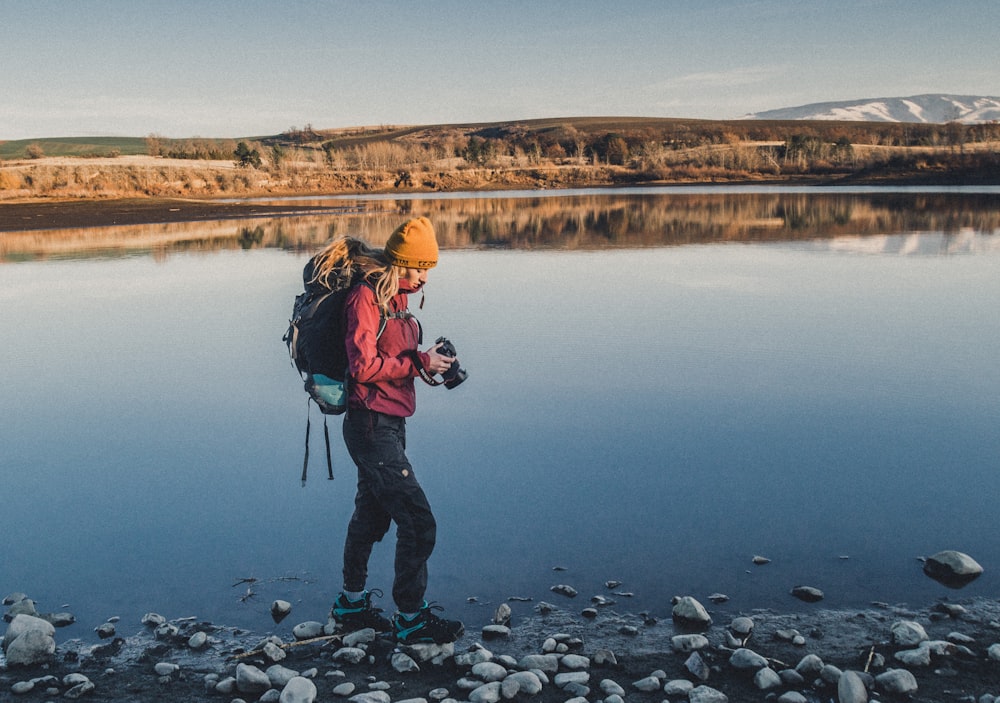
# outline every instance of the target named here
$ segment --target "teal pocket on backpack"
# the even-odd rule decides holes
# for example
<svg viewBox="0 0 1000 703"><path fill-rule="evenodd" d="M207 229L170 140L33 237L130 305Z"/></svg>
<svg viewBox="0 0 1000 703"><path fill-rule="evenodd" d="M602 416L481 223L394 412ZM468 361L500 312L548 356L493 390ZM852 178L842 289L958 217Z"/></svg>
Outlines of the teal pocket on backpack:
<svg viewBox="0 0 1000 703"><path fill-rule="evenodd" d="M347 410L347 388L345 382L334 379L322 374L310 374L305 381L305 389L314 400L324 414L341 414Z"/></svg>

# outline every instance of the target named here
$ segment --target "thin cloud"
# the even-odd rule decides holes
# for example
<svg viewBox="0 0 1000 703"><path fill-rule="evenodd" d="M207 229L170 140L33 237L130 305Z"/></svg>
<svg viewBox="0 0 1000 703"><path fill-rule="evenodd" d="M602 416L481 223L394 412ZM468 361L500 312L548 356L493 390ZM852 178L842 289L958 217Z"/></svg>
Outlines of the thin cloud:
<svg viewBox="0 0 1000 703"><path fill-rule="evenodd" d="M668 90L686 88L693 86L729 88L741 86L756 85L773 81L788 71L788 65L773 65L771 66L759 66L739 67L728 71L700 72L665 79L649 86L653 90Z"/></svg>

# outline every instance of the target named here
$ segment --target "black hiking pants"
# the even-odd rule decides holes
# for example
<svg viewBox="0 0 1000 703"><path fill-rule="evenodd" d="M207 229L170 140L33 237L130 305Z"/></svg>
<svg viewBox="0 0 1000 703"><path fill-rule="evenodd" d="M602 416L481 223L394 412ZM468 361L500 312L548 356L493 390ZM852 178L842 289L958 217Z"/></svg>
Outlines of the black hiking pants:
<svg viewBox="0 0 1000 703"><path fill-rule="evenodd" d="M348 526L343 563L344 589L348 591L364 591L368 573L368 562L374 543L381 541L393 521L397 527L397 539L395 555L395 574L392 595L399 612L416 612L423 604L427 581L427 561L433 550L436 538L436 523L429 504L405 454L405 419L363 409L350 408L344 420L343 431L346 446L359 471L354 511Z"/></svg>

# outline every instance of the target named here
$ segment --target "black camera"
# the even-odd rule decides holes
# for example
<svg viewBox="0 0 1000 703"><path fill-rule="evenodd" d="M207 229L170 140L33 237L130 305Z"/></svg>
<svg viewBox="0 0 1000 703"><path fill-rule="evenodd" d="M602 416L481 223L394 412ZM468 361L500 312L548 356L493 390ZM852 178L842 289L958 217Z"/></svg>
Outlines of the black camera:
<svg viewBox="0 0 1000 703"><path fill-rule="evenodd" d="M457 358L451 365L449 369L442 374L446 388L451 389L456 387L466 380L467 376L466 370L461 368ZM451 357L456 357L457 353L452 342L444 337L439 337L435 342L440 345L438 352L443 355Z"/></svg>

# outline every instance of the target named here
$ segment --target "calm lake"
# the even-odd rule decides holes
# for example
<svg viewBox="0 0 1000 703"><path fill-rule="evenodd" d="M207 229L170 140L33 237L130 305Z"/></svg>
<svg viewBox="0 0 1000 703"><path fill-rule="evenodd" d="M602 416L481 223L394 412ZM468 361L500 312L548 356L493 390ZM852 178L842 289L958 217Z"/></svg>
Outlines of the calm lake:
<svg viewBox="0 0 1000 703"><path fill-rule="evenodd" d="M310 478L300 485L307 405L281 339L306 259L331 236L350 232L380 243L407 216L425 214L435 222L444 249L419 312L427 343L442 334L453 340L470 379L455 390L418 385L418 414L409 422L408 452L440 523L427 594L476 631L508 597L518 616L544 600L579 611L597 594L616 599L616 609L668 617L672 595L693 595L720 616L756 608L860 607L874 601L924 606L941 597L1000 596L1000 545L995 526L1000 479L997 399L1000 395L1000 189L901 189L649 188L645 189L330 199L340 214L174 225L0 234L0 433L4 531L0 592L26 591L44 612L68 608L80 621L67 636L95 638L92 629L114 615L129 634L146 611L282 633L303 620L324 619L340 585L341 548L353 500L354 469L341 442L339 417L330 420L335 480L327 481L320 416L313 408ZM923 576L919 558L944 549L964 551L985 567L985 575L959 592ZM393 539L374 551L369 586L391 591ZM818 607L789 596L795 585L814 585L827 595ZM277 627L267 613L275 597L293 602L293 616ZM575 601L549 591L558 583L580 592ZM731 597L724 605L709 604L716 591Z"/></svg>

